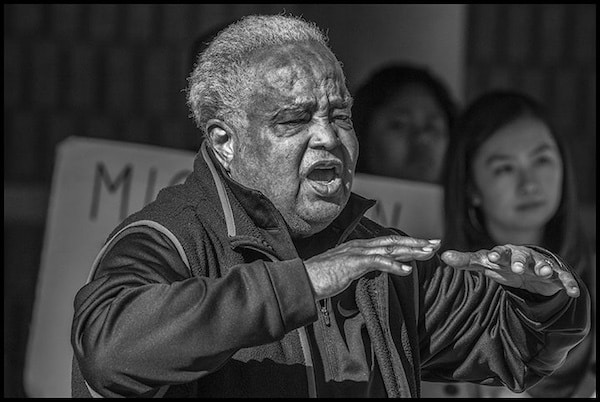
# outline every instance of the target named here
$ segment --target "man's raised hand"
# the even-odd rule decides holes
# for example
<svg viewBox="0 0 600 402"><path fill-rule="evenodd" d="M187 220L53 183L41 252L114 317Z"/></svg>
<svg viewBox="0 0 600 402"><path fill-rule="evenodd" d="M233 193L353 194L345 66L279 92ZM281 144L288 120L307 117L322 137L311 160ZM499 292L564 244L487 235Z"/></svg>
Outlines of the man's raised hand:
<svg viewBox="0 0 600 402"><path fill-rule="evenodd" d="M564 289L570 297L578 297L580 293L578 284L573 275L557 261L531 248L525 246L507 245L497 246L490 250L481 250L474 252L461 252L453 250L445 251L441 256L442 260L450 266L459 269L480 272L501 284L517 288L521 288L533 293L550 296Z"/></svg>
<svg viewBox="0 0 600 402"><path fill-rule="evenodd" d="M414 260L426 260L432 257L440 245L439 240L428 240L396 235L391 235L376 238L352 240L311 258L304 262L315 293L315 299L320 300L338 294L348 287L352 281L371 271L377 270L398 275L409 275L413 266L404 263Z"/></svg>

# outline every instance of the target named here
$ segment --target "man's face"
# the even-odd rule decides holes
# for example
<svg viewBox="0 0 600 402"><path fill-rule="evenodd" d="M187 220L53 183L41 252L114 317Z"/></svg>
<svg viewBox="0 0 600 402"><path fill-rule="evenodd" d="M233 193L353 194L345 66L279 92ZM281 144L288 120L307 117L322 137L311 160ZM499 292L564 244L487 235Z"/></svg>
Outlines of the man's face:
<svg viewBox="0 0 600 402"><path fill-rule="evenodd" d="M351 120L351 98L344 82L344 76L333 54L321 45L313 42L274 47L254 55L256 80L251 85L250 94L245 105L246 121L244 130L238 130L230 172L233 179L248 187L261 191L282 214L291 230L292 237L304 237L322 231L341 212L349 198L358 151L357 141Z"/></svg>

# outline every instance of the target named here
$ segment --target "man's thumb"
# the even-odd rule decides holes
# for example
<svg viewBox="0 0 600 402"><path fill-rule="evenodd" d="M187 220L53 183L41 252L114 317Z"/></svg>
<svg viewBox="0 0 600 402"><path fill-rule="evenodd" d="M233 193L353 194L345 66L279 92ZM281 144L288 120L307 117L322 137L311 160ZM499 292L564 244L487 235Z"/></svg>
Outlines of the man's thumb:
<svg viewBox="0 0 600 402"><path fill-rule="evenodd" d="M463 253L458 251L452 250L448 250L443 252L441 256L442 261L443 261L450 266L458 268L461 268L469 264L470 257L468 253Z"/></svg>

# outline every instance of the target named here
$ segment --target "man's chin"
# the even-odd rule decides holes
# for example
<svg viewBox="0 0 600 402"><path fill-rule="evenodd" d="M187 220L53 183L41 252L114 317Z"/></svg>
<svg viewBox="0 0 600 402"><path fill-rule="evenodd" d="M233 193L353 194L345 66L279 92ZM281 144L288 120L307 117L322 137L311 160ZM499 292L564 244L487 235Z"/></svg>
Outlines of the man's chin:
<svg viewBox="0 0 600 402"><path fill-rule="evenodd" d="M284 214L284 218L289 226L292 238L308 237L315 234L323 230L332 223L341 212L345 204L343 205L329 203L326 207L315 208L310 214L295 214L292 216Z"/></svg>

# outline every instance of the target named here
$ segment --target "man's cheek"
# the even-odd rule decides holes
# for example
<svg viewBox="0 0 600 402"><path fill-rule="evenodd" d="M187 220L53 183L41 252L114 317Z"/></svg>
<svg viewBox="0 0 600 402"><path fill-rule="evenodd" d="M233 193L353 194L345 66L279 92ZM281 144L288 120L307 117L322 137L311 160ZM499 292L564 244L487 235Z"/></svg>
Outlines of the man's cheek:
<svg viewBox="0 0 600 402"><path fill-rule="evenodd" d="M270 142L266 140L263 136L257 133L258 134L253 135L245 142L244 147L243 154L245 159L257 162L265 163L267 156L271 154L272 150L271 151L272 146Z"/></svg>
<svg viewBox="0 0 600 402"><path fill-rule="evenodd" d="M349 167L354 168L358 159L359 155L359 144L356 137L353 133L352 135L348 135L343 137L344 151L344 158L347 162Z"/></svg>

